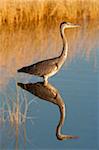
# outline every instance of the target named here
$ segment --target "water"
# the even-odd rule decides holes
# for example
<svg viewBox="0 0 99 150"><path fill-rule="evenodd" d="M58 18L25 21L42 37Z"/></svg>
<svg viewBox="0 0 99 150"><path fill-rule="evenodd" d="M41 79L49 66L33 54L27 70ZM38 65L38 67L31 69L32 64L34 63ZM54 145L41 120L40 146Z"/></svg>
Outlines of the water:
<svg viewBox="0 0 99 150"><path fill-rule="evenodd" d="M98 149L99 147L98 140L99 142L99 129L98 116L99 112L98 108L99 90L99 61L98 63L99 55L99 46L98 41L99 35L99 31L98 27L88 28L83 25L80 29L73 30L73 29L66 31L67 37L68 35L69 49L68 59L65 63L61 70L53 77L49 79L49 83L57 90L62 100L65 105L65 120L64 124L62 128L62 133L70 135L79 136L79 138L75 139L71 139L59 141L56 136L56 128L58 124L60 116L59 109L56 105L51 103L46 100L43 100L18 86L16 82L27 83L34 83L42 81L42 79L37 77L26 74L21 74L17 73L17 69L22 67L44 59L50 58L60 54L62 45L58 26L54 29L40 29L38 28L33 31L25 30L11 31L5 30L1 32L0 39L2 45L0 45L0 80L0 130L1 131L0 138L0 149L64 149Z"/></svg>

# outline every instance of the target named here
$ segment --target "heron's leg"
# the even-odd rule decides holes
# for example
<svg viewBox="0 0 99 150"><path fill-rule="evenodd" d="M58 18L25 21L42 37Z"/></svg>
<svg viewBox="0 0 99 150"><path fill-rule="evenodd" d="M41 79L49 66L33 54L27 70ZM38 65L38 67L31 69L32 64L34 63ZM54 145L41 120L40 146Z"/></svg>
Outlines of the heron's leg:
<svg viewBox="0 0 99 150"><path fill-rule="evenodd" d="M48 77L46 76L44 76L44 85L47 85L48 81Z"/></svg>

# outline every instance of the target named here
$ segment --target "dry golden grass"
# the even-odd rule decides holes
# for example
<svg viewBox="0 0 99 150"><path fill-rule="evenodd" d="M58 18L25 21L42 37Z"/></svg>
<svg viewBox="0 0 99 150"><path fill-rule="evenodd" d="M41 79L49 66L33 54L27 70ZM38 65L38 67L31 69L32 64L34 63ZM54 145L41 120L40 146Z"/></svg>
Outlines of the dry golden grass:
<svg viewBox="0 0 99 150"><path fill-rule="evenodd" d="M50 23L50 22L54 24L58 22L63 20L72 21L78 22L79 20L84 21L89 21L94 19L98 20L99 16L99 1L97 0L1 0L0 3L0 25L2 26L7 25L13 27L19 26L22 28L40 23Z"/></svg>

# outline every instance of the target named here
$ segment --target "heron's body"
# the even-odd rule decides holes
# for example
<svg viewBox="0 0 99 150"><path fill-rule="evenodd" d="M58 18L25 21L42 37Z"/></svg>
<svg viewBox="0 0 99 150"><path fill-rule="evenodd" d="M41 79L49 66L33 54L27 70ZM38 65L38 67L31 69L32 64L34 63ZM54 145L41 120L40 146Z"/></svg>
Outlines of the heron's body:
<svg viewBox="0 0 99 150"><path fill-rule="evenodd" d="M27 73L41 77L43 77L45 82L47 82L47 79L52 76L58 72L65 61L67 57L68 49L68 44L66 39L65 34L64 32L65 28L76 27L76 25L73 25L69 23L64 22L62 23L61 23L60 27L60 31L63 42L63 48L62 52L59 57L57 57L50 59L41 61L32 65L24 67L18 70L18 72L23 72Z"/></svg>
<svg viewBox="0 0 99 150"><path fill-rule="evenodd" d="M42 77L46 80L50 77L57 73L61 67L63 63L59 57L55 58L42 61L39 62L29 66L24 67L19 70L19 72L23 72L35 75L41 77ZM41 70L42 68L42 72Z"/></svg>
<svg viewBox="0 0 99 150"><path fill-rule="evenodd" d="M18 71L20 71L31 74L36 75L41 77L46 76L48 75L49 77L53 70L54 72L59 68L57 66L58 62L58 58L53 58L55 59L50 59L42 61L39 62L29 66L25 67L24 67L20 70ZM42 72L41 70L42 68Z"/></svg>

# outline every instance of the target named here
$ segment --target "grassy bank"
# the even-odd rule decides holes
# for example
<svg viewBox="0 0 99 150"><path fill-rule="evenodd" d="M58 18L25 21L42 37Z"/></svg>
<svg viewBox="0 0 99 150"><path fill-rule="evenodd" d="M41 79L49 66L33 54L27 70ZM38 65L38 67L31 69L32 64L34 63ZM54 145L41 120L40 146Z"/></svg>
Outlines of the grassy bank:
<svg viewBox="0 0 99 150"><path fill-rule="evenodd" d="M54 24L58 22L63 20L79 22L79 20L84 22L86 21L88 22L92 20L98 20L99 16L99 1L97 0L1 0L0 3L0 26L9 25L7 26L12 26L17 27L15 26L20 26L24 28L24 26L29 26L34 25L40 23L45 23L50 22Z"/></svg>

